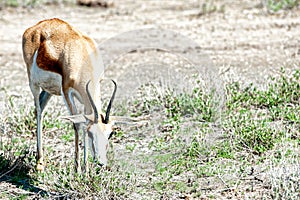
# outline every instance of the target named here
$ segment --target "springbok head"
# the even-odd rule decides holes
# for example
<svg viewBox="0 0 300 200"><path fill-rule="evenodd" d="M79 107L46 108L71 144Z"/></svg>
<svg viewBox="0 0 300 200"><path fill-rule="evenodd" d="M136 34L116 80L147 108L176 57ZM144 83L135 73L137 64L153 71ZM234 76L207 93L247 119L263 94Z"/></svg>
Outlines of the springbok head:
<svg viewBox="0 0 300 200"><path fill-rule="evenodd" d="M65 117L70 120L74 123L84 123L87 125L86 129L86 133L88 134L90 150L94 160L98 165L105 166L107 163L107 154L109 143L110 138L114 132L113 128L114 122L110 120L110 112L117 88L116 82L112 80L114 84L114 90L106 110L105 116L102 114L98 115L98 110L92 98L88 88L90 81L86 84L86 92L93 110L93 115L76 115Z"/></svg>

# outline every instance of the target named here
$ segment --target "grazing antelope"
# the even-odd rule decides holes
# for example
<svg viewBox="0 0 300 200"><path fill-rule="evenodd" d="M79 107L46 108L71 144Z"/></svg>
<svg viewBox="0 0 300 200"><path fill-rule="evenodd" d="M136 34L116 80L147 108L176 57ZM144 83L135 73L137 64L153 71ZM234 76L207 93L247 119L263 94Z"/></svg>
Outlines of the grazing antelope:
<svg viewBox="0 0 300 200"><path fill-rule="evenodd" d="M89 139L90 149L94 160L103 165L107 164L106 154L108 146L108 140L113 132L112 123L109 119L110 111L117 87L116 83L113 81L115 87L106 111L105 115L101 112L100 87L100 81L103 78L104 68L102 60L94 41L75 29L66 22L56 18L42 21L31 27L26 30L23 35L23 55L27 68L30 89L33 95L36 112L37 130L37 170L44 171L44 163L42 133L42 113L47 103L52 95L61 95L65 101L66 105L72 116L66 117L74 123L75 135L75 169L80 172L79 137L79 131L82 123L86 123L86 130L84 131L84 165L86 171L87 163L87 144ZM84 106L84 115L78 115L74 101L75 96Z"/></svg>

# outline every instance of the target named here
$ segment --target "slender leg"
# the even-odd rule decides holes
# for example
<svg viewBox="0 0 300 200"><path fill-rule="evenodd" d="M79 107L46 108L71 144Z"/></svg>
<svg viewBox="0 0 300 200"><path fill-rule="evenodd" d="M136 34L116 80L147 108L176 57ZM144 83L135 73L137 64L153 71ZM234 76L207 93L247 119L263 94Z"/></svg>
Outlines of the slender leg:
<svg viewBox="0 0 300 200"><path fill-rule="evenodd" d="M51 97L51 96L48 92L44 91L42 91L39 96L39 99L35 98L36 109L37 116L36 114L37 122L37 153L38 151L37 158L37 170L42 171L44 170L44 166L43 149L43 142L42 137L43 139L42 126L42 114L44 109ZM38 103L38 107L37 105Z"/></svg>
<svg viewBox="0 0 300 200"><path fill-rule="evenodd" d="M38 104L40 103L36 103L36 111L37 129L37 164L36 168L38 171L42 171L44 170L44 166L43 149L42 130L42 121L41 114L42 116L41 110L39 105ZM36 99L35 102L38 102Z"/></svg>
<svg viewBox="0 0 300 200"><path fill-rule="evenodd" d="M43 171L44 169L43 153L42 146L42 133L41 128L42 130L41 123L41 115L42 113L39 100L39 94L40 90L39 86L30 83L30 87L34 98L35 108L35 113L37 125L37 162L36 169L39 171Z"/></svg>
<svg viewBox="0 0 300 200"><path fill-rule="evenodd" d="M43 147L43 139L42 141L43 136L42 129L42 114L45 107L51 96L50 94L44 91L42 91L38 98L36 94L34 95L34 99L36 108L36 112L37 128L37 164L36 168L38 171L42 171L44 170L44 166Z"/></svg>
<svg viewBox="0 0 300 200"><path fill-rule="evenodd" d="M80 159L79 138L79 125L77 124L73 124L73 125L75 132L75 167L77 172L80 173L81 171Z"/></svg>
<svg viewBox="0 0 300 200"><path fill-rule="evenodd" d="M88 171L87 161L88 157L88 149L87 151L88 147L88 135L86 130L83 130L84 142L84 171L87 175Z"/></svg>
<svg viewBox="0 0 300 200"><path fill-rule="evenodd" d="M87 174L88 169L87 165L88 151L88 136L86 130L82 129L84 127L78 124L74 124L74 129L77 129L78 132L81 128L83 133L84 150L84 173ZM75 96L80 103L83 103L82 98L81 96L77 96L76 93L71 93L73 94L69 94L69 98L71 103L75 109L75 114L79 114L77 112L75 103L74 98ZM79 135L76 136L79 138ZM77 143L79 142L74 141ZM75 127L76 126L78 127ZM76 145L77 147L77 144Z"/></svg>
<svg viewBox="0 0 300 200"><path fill-rule="evenodd" d="M39 102L41 110L42 113L44 109L50 99L52 95L45 91L42 91L39 96Z"/></svg>
<svg viewBox="0 0 300 200"><path fill-rule="evenodd" d="M78 124L73 124L73 125L75 132L75 169L79 174L81 171L80 159L79 144L79 135L80 125ZM74 101L73 96L68 94L68 91L63 91L63 95L67 106L69 110L72 115L76 115L77 114L77 110Z"/></svg>
<svg viewBox="0 0 300 200"><path fill-rule="evenodd" d="M78 124L73 124L73 125L75 132L75 160L76 166L80 166L80 163L78 163L78 161L80 162L79 146L79 130L83 127ZM84 148L84 173L87 173L88 168L87 167L87 159L88 155L87 148L88 138L85 130L83 130L83 134ZM74 97L73 95L69 95L70 101L74 108L75 113L73 114L77 114L78 113L76 107L76 106L74 102ZM79 170L78 172L80 172Z"/></svg>

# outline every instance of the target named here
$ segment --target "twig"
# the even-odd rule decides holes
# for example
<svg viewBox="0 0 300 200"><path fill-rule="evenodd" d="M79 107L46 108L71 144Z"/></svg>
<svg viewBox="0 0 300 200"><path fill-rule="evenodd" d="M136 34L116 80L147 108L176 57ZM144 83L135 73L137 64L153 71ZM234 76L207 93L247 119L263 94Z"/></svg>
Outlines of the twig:
<svg viewBox="0 0 300 200"><path fill-rule="evenodd" d="M264 181L263 180L258 178L258 177L252 175L250 176L239 179L242 180L255 180L263 183Z"/></svg>
<svg viewBox="0 0 300 200"><path fill-rule="evenodd" d="M218 193L223 192L236 190L236 187L230 187L232 188L227 187L227 188L217 190L216 192Z"/></svg>
<svg viewBox="0 0 300 200"><path fill-rule="evenodd" d="M59 130L58 128L53 128L44 132L45 135L51 133L55 132Z"/></svg>
<svg viewBox="0 0 300 200"><path fill-rule="evenodd" d="M228 190L229 188L229 187L219 174L217 176L227 188Z"/></svg>
<svg viewBox="0 0 300 200"><path fill-rule="evenodd" d="M12 193L21 194L28 194L33 195L36 193L32 192L26 190L22 190L22 193L20 190L20 192L15 190L11 192L14 192Z"/></svg>
<svg viewBox="0 0 300 200"><path fill-rule="evenodd" d="M54 160L62 156L61 154L58 154L51 157L49 157L49 160Z"/></svg>

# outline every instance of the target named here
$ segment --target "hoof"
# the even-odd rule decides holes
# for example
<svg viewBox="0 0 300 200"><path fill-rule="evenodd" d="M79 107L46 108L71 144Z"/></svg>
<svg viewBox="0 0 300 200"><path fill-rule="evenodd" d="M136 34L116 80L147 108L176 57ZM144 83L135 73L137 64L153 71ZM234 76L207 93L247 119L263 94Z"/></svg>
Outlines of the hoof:
<svg viewBox="0 0 300 200"><path fill-rule="evenodd" d="M44 163L42 158L40 158L37 163L36 167L37 171L43 172L44 170Z"/></svg>

